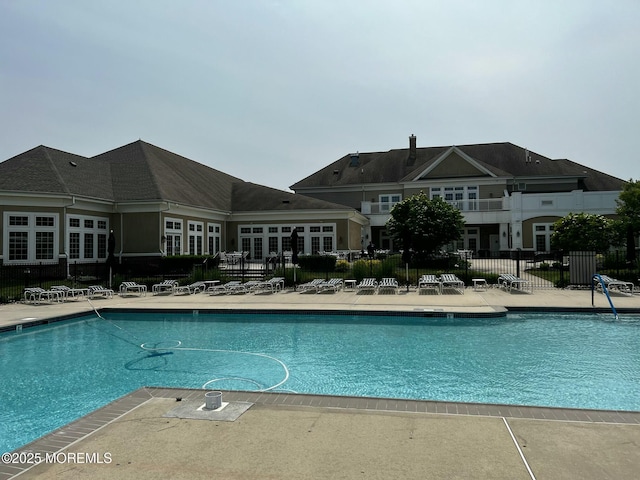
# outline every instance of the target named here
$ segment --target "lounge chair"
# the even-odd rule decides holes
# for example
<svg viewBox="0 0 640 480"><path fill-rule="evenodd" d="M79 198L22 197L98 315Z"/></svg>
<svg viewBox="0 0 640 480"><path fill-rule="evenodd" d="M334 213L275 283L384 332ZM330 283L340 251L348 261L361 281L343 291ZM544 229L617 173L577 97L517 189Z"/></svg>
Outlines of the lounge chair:
<svg viewBox="0 0 640 480"><path fill-rule="evenodd" d="M635 287L633 283L619 280L610 277L606 275L600 275L595 277L596 284L596 288L604 293L604 290L600 281L600 278L609 292L615 292L627 295L633 293Z"/></svg>
<svg viewBox="0 0 640 480"><path fill-rule="evenodd" d="M285 280L284 277L274 277L260 283L254 290L255 293L260 293L264 292L269 293L276 293L284 289Z"/></svg>
<svg viewBox="0 0 640 480"><path fill-rule="evenodd" d="M195 294L206 290L207 286L205 282L201 281L198 281L188 285L176 285L174 290L174 294Z"/></svg>
<svg viewBox="0 0 640 480"><path fill-rule="evenodd" d="M442 286L441 282L436 275L426 274L421 276L418 282L418 293L423 293L423 291L434 290L438 294L442 292Z"/></svg>
<svg viewBox="0 0 640 480"><path fill-rule="evenodd" d="M391 291L395 294L398 294L399 284L395 278L382 278L378 286L378 294L384 291Z"/></svg>
<svg viewBox="0 0 640 480"><path fill-rule="evenodd" d="M342 289L344 285L343 278L332 278L327 281L325 281L319 284L316 291L319 293L331 291L333 293L335 293Z"/></svg>
<svg viewBox="0 0 640 480"><path fill-rule="evenodd" d="M358 292L371 292L375 293L377 291L378 283L375 279L376 278L363 278L361 282L356 286Z"/></svg>
<svg viewBox="0 0 640 480"><path fill-rule="evenodd" d="M323 279L317 278L308 282L298 285L297 290L301 293L306 293L312 291L316 292L317 294L318 290L319 286L325 282Z"/></svg>
<svg viewBox="0 0 640 480"><path fill-rule="evenodd" d="M63 292L54 290L46 290L42 288L38 287L30 287L24 289L24 301L32 303L37 304L44 300L51 301L55 301L59 302L63 300Z"/></svg>
<svg viewBox="0 0 640 480"><path fill-rule="evenodd" d="M445 289L452 289L459 292L459 293L464 294L465 290L465 283L454 274L443 274L440 276L441 290L443 294Z"/></svg>
<svg viewBox="0 0 640 480"><path fill-rule="evenodd" d="M88 287L88 292L87 297L93 299L97 297L108 298L113 298L115 292L111 289L98 285L92 285Z"/></svg>
<svg viewBox="0 0 640 480"><path fill-rule="evenodd" d="M532 286L531 282L522 278L516 276L512 274L501 274L498 278L498 286L508 292L512 292L513 289L524 292L528 293L532 293Z"/></svg>
<svg viewBox="0 0 640 480"><path fill-rule="evenodd" d="M173 293L177 286L178 282L174 280L165 280L160 283L152 285L152 289L153 295L156 295L164 293Z"/></svg>
<svg viewBox="0 0 640 480"><path fill-rule="evenodd" d="M207 294L214 295L227 294L231 293L235 290L240 290L242 283L241 281L230 281L222 285L215 285L207 289Z"/></svg>
<svg viewBox="0 0 640 480"><path fill-rule="evenodd" d="M147 292L147 288L146 285L135 283L137 282L122 282L119 288L119 294L124 297L130 293L136 293L141 296L145 296Z"/></svg>
<svg viewBox="0 0 640 480"><path fill-rule="evenodd" d="M87 296L88 292L88 288L71 288L65 285L58 285L50 287L52 291L58 291L62 292L63 298L64 300L71 299L76 300L83 296Z"/></svg>

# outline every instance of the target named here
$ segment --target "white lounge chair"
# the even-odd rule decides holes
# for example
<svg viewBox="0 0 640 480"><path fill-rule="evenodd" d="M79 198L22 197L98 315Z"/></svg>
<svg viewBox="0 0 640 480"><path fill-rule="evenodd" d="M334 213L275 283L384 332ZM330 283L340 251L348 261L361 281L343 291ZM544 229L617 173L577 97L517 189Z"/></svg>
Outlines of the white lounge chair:
<svg viewBox="0 0 640 480"><path fill-rule="evenodd" d="M375 279L376 278L363 278L361 282L356 287L358 292L371 292L375 293L377 291L378 283Z"/></svg>
<svg viewBox="0 0 640 480"><path fill-rule="evenodd" d="M298 284L297 290L301 293L306 293L312 291L316 293L318 292L318 289L320 285L324 283L324 279L317 278L307 282L303 283L299 285Z"/></svg>
<svg viewBox="0 0 640 480"><path fill-rule="evenodd" d="M513 289L524 292L528 293L532 293L532 286L530 281L523 279L512 274L501 274L498 278L498 286L508 292L512 292Z"/></svg>
<svg viewBox="0 0 640 480"><path fill-rule="evenodd" d="M600 275L595 277L596 284L596 288L604 293L600 279L602 279L602 281L609 292L615 292L627 295L632 294L634 291L635 286L632 282L628 282L615 279L606 275Z"/></svg>
<svg viewBox="0 0 640 480"><path fill-rule="evenodd" d="M207 289L207 293L211 295L229 294L230 293L241 288L242 282L240 281L230 281L222 285L215 285Z"/></svg>
<svg viewBox="0 0 640 480"><path fill-rule="evenodd" d="M276 293L284 289L285 280L284 277L274 277L260 283L254 291L256 293Z"/></svg>
<svg viewBox="0 0 640 480"><path fill-rule="evenodd" d="M440 294L442 291L442 285L440 281L436 275L430 274L425 274L420 277L418 284L418 293L423 293L424 291L435 290L436 293Z"/></svg>
<svg viewBox="0 0 640 480"><path fill-rule="evenodd" d="M113 298L115 292L112 289L106 288L100 285L92 285L88 287L88 298L93 299L97 297L108 298Z"/></svg>
<svg viewBox="0 0 640 480"><path fill-rule="evenodd" d="M59 302L63 300L63 292L54 290L46 290L42 288L38 287L30 287L24 289L24 300L31 303L38 304L43 300L50 301L55 301Z"/></svg>
<svg viewBox="0 0 640 480"><path fill-rule="evenodd" d="M175 280L165 280L160 283L152 285L152 291L153 295L156 295L164 293L173 293L177 286L178 282Z"/></svg>
<svg viewBox="0 0 640 480"><path fill-rule="evenodd" d="M50 287L52 291L58 291L62 292L63 298L65 300L71 299L76 300L83 296L87 296L88 292L88 288L72 288L65 285L58 285Z"/></svg>
<svg viewBox="0 0 640 480"><path fill-rule="evenodd" d="M119 288L119 294L122 296L128 295L130 293L136 293L141 296L145 296L147 292L147 288L146 285L135 283L137 282L122 282Z"/></svg>
<svg viewBox="0 0 640 480"><path fill-rule="evenodd" d="M332 278L327 281L322 282L317 288L316 292L319 293L331 291L333 293L335 293L342 289L344 285L344 282L342 278Z"/></svg>
<svg viewBox="0 0 640 480"><path fill-rule="evenodd" d="M174 294L195 294L205 290L207 287L206 283L202 281L198 281L188 285L176 285L174 290Z"/></svg>
<svg viewBox="0 0 640 480"><path fill-rule="evenodd" d="M378 294L385 291L390 291L396 294L398 293L399 285L395 278L382 278L378 286Z"/></svg>
<svg viewBox="0 0 640 480"><path fill-rule="evenodd" d="M464 294L465 290L465 283L454 274L443 274L440 276L441 288L441 292L444 293L445 289L452 289L459 292L459 293Z"/></svg>

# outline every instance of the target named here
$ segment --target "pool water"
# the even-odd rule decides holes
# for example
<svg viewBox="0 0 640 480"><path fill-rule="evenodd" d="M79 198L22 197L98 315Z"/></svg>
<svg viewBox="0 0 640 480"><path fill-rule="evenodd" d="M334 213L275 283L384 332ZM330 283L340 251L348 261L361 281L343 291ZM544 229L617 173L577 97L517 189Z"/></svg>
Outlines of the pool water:
<svg viewBox="0 0 640 480"><path fill-rule="evenodd" d="M202 313L196 314L105 313L104 318L90 317L0 334L0 389L3 398L0 413L0 451L10 451L142 386L167 386L191 388L286 391L290 392L544 406L640 411L640 316L622 316L616 322L611 315L559 314L512 314L498 318L430 318L390 316L230 314Z"/></svg>

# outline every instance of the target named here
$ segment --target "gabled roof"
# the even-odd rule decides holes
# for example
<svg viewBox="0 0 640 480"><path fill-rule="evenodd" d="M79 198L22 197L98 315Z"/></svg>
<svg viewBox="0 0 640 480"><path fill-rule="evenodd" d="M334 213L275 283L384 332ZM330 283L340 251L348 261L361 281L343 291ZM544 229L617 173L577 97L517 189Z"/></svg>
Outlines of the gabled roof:
<svg viewBox="0 0 640 480"><path fill-rule="evenodd" d="M412 182L430 170L436 162L446 160L448 154L459 152L486 171L487 175L506 178L559 177L579 178L583 179L585 190L598 190L613 191L621 189L624 181L615 177L567 160L553 160L510 143L496 143L416 148L415 159L410 160L408 148L391 150L383 152L348 154L336 161L291 186L293 190L342 187L366 184Z"/></svg>
<svg viewBox="0 0 640 480"><path fill-rule="evenodd" d="M146 202L169 201L188 206L200 207L224 212L243 211L338 209L343 210L348 207L247 182L240 179L145 142L140 140L90 158L84 157L43 146L37 147L0 163L0 190L60 195L74 195L115 202Z"/></svg>

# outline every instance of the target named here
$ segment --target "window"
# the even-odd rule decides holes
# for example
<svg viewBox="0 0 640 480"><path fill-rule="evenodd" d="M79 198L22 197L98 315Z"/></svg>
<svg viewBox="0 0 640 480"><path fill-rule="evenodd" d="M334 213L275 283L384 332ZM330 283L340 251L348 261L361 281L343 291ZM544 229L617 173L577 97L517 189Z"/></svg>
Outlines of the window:
<svg viewBox="0 0 640 480"><path fill-rule="evenodd" d="M536 251L541 252L545 252L550 250L550 238L553 231L553 223L546 223L542 224L533 224L533 232Z"/></svg>
<svg viewBox="0 0 640 480"><path fill-rule="evenodd" d="M48 260L54 258L54 232L40 232L38 231L35 233L36 237L36 260Z"/></svg>
<svg viewBox="0 0 640 480"><path fill-rule="evenodd" d="M207 239L208 251L208 255L214 255L221 251L221 226L218 224L213 224L209 223L207 227L208 235Z"/></svg>
<svg viewBox="0 0 640 480"><path fill-rule="evenodd" d="M203 253L204 236L203 235L203 222L188 221L188 246L189 244L188 250L190 255L202 255Z"/></svg>
<svg viewBox="0 0 640 480"><path fill-rule="evenodd" d="M442 198L453 206L463 211L473 211L478 210L479 206L478 197L478 186L471 186L460 185L456 186L431 187L430 192L430 199Z"/></svg>
<svg viewBox="0 0 640 480"><path fill-rule="evenodd" d="M80 234L76 232L69 232L69 255L70 259L78 259L80 255ZM79 227L79 222L78 225Z"/></svg>
<svg viewBox="0 0 640 480"><path fill-rule="evenodd" d="M182 251L182 220L167 218L165 221L165 229L164 233L165 241L165 252L167 256L181 255Z"/></svg>
<svg viewBox="0 0 640 480"><path fill-rule="evenodd" d="M67 217L68 232L66 241L69 258L77 262L93 262L107 258L107 241L108 219L99 217L94 217L72 214Z"/></svg>
<svg viewBox="0 0 640 480"><path fill-rule="evenodd" d="M379 196L380 213L386 213L390 211L393 206L401 201L401 195L397 194L383 194Z"/></svg>
<svg viewBox="0 0 640 480"><path fill-rule="evenodd" d="M18 261L22 260L27 261L28 259L28 232L9 232L9 261Z"/></svg>
<svg viewBox="0 0 640 480"><path fill-rule="evenodd" d="M298 237L298 250L301 255L307 253L317 252L321 250L333 251L337 243L336 238L336 225L332 223L312 223L314 224L290 225L268 225L260 226L242 225L238 226L238 246L249 253L249 259L260 260L273 252L291 251L291 233L295 227Z"/></svg>
<svg viewBox="0 0 640 480"><path fill-rule="evenodd" d="M53 263L57 261L58 245L58 215L43 213L17 213L5 212L3 219L4 229L3 253L5 264L34 262L43 263Z"/></svg>

